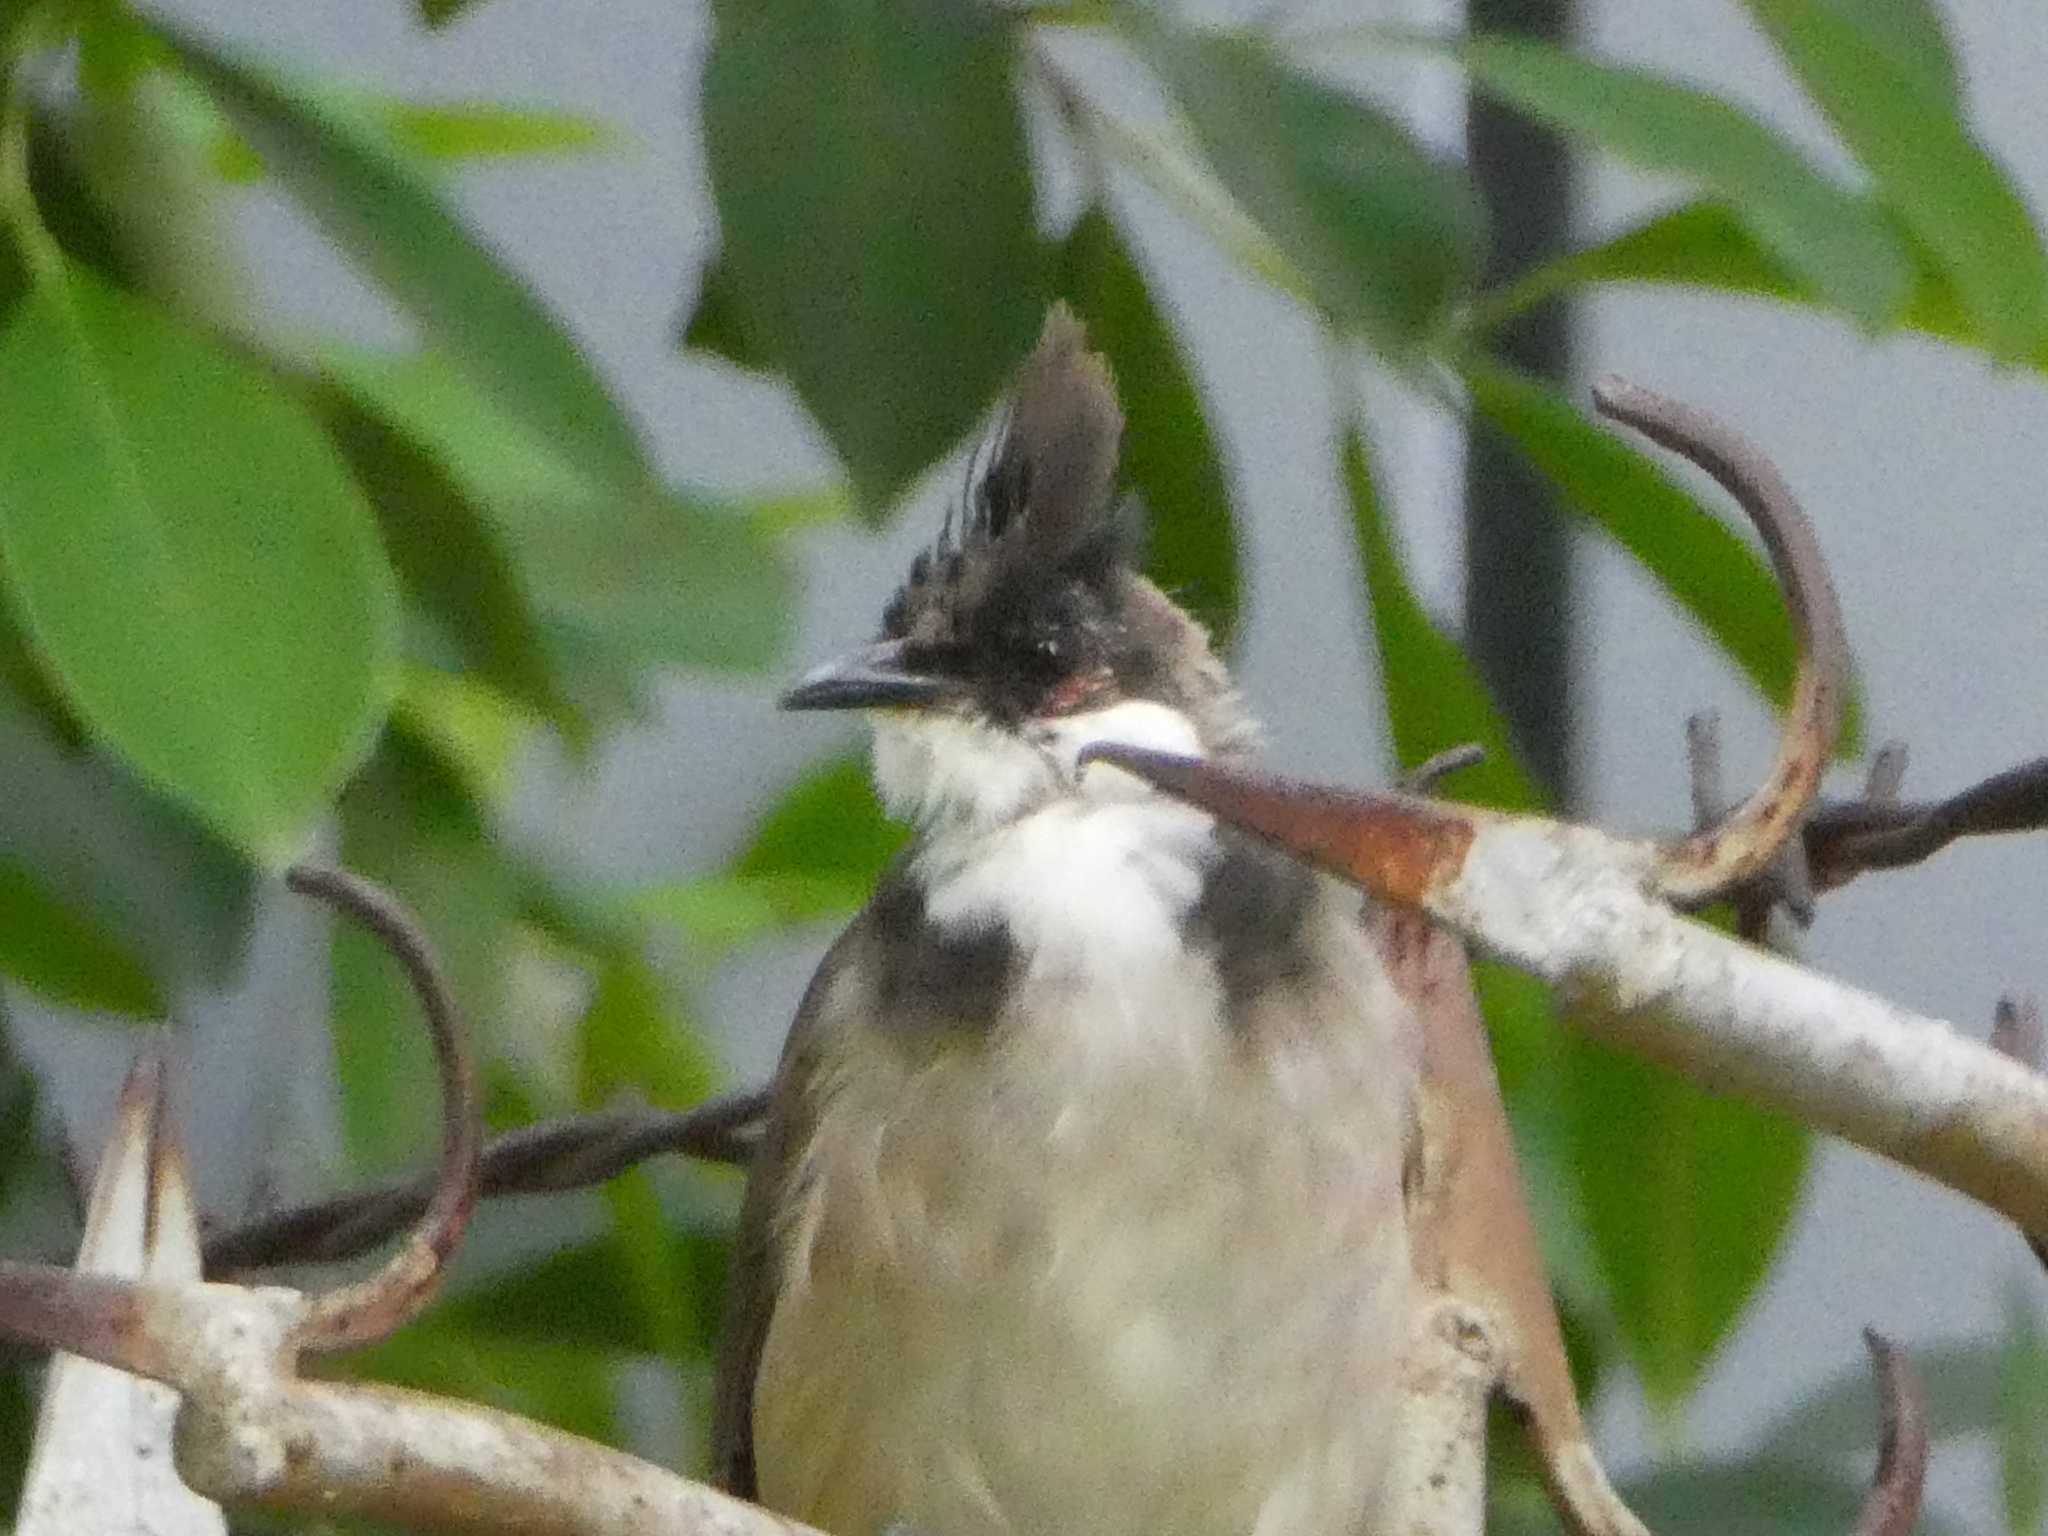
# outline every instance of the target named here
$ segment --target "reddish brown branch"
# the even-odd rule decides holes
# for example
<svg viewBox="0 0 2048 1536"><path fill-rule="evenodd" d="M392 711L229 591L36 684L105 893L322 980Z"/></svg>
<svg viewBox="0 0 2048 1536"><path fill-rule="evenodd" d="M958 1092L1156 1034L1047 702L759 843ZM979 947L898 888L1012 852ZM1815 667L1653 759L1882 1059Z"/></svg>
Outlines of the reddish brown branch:
<svg viewBox="0 0 2048 1536"><path fill-rule="evenodd" d="M358 876L336 869L299 865L286 876L290 888L337 908L373 932L404 968L422 1009L432 1042L442 1100L442 1148L436 1180L408 1239L383 1267L366 1279L311 1297L294 1341L303 1348L329 1351L375 1342L418 1314L437 1288L444 1265L460 1242L475 1205L481 1126L475 1070L460 1015L442 971L418 922L392 895Z"/></svg>

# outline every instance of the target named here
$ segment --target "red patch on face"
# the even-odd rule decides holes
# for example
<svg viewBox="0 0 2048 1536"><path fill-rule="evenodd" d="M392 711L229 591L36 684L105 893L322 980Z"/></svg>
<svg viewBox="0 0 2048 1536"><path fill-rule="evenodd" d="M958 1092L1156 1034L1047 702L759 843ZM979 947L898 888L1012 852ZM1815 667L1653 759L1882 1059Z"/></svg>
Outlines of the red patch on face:
<svg viewBox="0 0 2048 1536"><path fill-rule="evenodd" d="M1046 718L1072 714L1110 691L1113 679L1110 669L1101 668L1066 679L1050 692L1040 706L1038 713Z"/></svg>

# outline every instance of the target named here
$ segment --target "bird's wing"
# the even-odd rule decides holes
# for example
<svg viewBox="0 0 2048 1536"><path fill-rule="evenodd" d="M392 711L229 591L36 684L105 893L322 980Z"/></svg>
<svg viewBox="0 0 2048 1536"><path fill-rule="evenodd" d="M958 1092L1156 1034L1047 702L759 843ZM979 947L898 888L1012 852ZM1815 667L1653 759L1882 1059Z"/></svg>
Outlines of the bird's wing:
<svg viewBox="0 0 2048 1536"><path fill-rule="evenodd" d="M754 1458L753 1397L762 1351L776 1304L779 1274L774 1223L797 1152L807 1141L813 1109L809 1083L818 1063L818 1043L831 1032L832 980L860 954L872 919L865 912L836 941L813 977L792 1024L777 1071L764 1132L750 1168L733 1249L724 1321L715 1372L710 1435L713 1480L727 1491L750 1500L758 1496Z"/></svg>

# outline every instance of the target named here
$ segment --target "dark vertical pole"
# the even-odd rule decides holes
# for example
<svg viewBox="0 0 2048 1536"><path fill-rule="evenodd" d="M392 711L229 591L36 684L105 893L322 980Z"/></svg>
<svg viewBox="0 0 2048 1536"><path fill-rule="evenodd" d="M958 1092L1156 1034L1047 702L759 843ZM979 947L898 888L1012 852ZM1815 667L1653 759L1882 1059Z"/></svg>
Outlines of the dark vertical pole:
<svg viewBox="0 0 2048 1536"><path fill-rule="evenodd" d="M1466 493L1467 637L1476 664L1506 713L1511 733L1538 781L1564 804L1571 798L1573 575L1567 529L1546 483L1483 423L1475 423L1469 446ZM1570 234L1572 165L1559 140L1475 94L1468 110L1469 158L1492 219L1491 282L1522 272L1564 248ZM1513 366L1561 383L1571 368L1569 316L1554 302L1528 314L1500 334L1498 354ZM1469 26L1476 32L1508 33L1564 44L1570 36L1571 0L1469 0Z"/></svg>

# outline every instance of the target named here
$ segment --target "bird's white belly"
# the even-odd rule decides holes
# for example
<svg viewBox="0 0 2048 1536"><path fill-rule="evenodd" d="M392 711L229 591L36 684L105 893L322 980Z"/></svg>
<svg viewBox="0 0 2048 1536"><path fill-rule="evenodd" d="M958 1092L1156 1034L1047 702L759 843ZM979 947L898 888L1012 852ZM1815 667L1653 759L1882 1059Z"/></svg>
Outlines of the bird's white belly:
<svg viewBox="0 0 2048 1536"><path fill-rule="evenodd" d="M1001 1028L888 1074L824 1072L819 1122L789 1226L790 1260L763 1357L755 1421L763 1499L845 1536L869 1536L893 1521L925 1536L1044 1533L1330 1536L1362 1528L1385 1456L1387 1396L1405 1329L1408 1265L1400 1205L1400 1134L1407 1082L1373 1023L1385 999L1352 997L1360 1012L1296 1039L1249 1038L1225 1021L1215 976L1184 955L1150 962L1127 956L1113 974L1035 967L1016 1000L1032 1030Z"/></svg>

